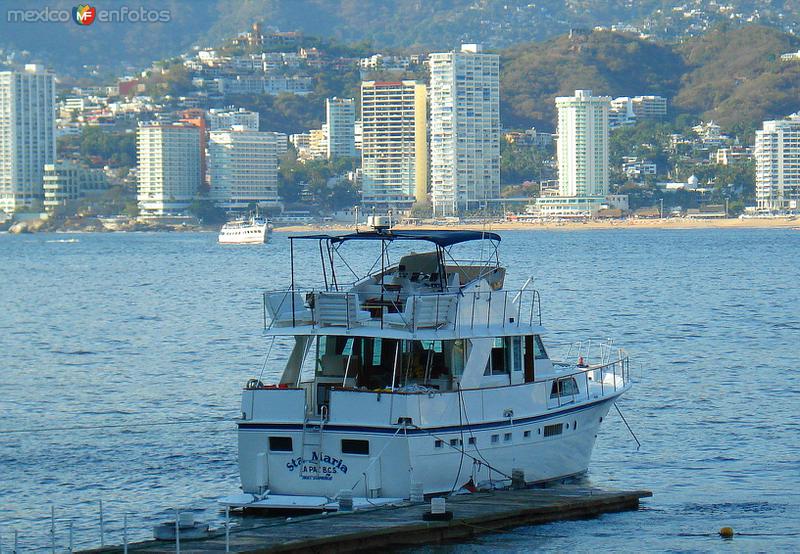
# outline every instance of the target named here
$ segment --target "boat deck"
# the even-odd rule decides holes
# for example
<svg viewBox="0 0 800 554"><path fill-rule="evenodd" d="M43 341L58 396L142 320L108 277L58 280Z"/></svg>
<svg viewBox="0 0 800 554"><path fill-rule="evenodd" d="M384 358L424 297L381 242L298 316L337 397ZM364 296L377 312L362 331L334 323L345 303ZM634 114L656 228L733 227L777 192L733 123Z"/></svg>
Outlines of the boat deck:
<svg viewBox="0 0 800 554"><path fill-rule="evenodd" d="M344 512L287 518L245 517L243 523L230 531L230 551L243 553L288 552L341 552L374 550L382 548L439 543L444 541L465 540L480 534L523 525L539 524L562 520L590 518L605 513L638 509L640 499L652 496L651 492L642 490L626 491L608 491L575 486L559 486L551 488L497 491L462 495L447 500L447 510L454 513L451 521L423 521L423 514L430 510L430 503L382 507L354 512ZM181 552L225 552L225 534L222 530L202 539L181 541ZM175 542L147 541L129 545L129 552L175 552ZM122 552L122 547L108 547L89 551L93 553Z"/></svg>

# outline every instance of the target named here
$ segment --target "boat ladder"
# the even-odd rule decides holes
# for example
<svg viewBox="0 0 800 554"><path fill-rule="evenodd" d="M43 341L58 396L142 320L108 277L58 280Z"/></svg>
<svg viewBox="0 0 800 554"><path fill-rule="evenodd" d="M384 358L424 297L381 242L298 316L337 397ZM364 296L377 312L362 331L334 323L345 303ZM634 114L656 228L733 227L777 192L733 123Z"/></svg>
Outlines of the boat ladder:
<svg viewBox="0 0 800 554"><path fill-rule="evenodd" d="M306 416L304 420L301 440L302 452L302 456L304 460L302 476L307 477L313 477L321 475L322 443L324 428L327 417L327 406L322 406L319 419Z"/></svg>

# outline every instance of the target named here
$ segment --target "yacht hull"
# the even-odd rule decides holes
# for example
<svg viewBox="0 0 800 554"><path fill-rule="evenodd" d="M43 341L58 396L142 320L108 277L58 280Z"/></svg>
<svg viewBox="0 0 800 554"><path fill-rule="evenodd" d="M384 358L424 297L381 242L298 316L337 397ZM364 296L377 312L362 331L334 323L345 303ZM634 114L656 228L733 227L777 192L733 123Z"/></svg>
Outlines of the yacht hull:
<svg viewBox="0 0 800 554"><path fill-rule="evenodd" d="M239 463L243 492L257 494L262 493L335 497L343 489L351 489L356 496L409 498L412 481L420 482L426 495L456 490L471 480L476 483L507 480L514 469L522 469L526 483L548 482L582 473L588 469L592 451L600 425L617 396L593 402L571 405L517 419L481 423L473 426L432 428L416 427L375 427L332 425L324 428L321 438L314 446L308 446L309 432L302 425L244 422L239 423ZM369 455L342 453L342 440L369 441ZM269 450L270 437L292 437L293 451L275 452Z"/></svg>

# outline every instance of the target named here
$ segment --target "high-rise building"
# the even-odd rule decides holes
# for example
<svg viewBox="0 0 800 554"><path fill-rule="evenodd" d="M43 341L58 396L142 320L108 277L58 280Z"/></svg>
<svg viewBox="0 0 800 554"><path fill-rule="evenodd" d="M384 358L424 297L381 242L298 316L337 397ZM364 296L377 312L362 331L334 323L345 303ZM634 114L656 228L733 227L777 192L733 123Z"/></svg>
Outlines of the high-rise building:
<svg viewBox="0 0 800 554"><path fill-rule="evenodd" d="M60 161L53 164L44 164L43 171L44 207L48 212L52 212L58 207L85 196L102 192L108 188L108 181L102 169L90 169L72 162Z"/></svg>
<svg viewBox="0 0 800 554"><path fill-rule="evenodd" d="M609 195L609 115L610 97L594 97L589 90L576 90L574 96L555 98L558 114L557 144L558 178L558 196L541 196L536 200L535 213L542 217L575 217L582 218L593 217L604 206L627 209L627 195Z"/></svg>
<svg viewBox="0 0 800 554"><path fill-rule="evenodd" d="M43 169L45 164L53 164L56 156L55 94L54 75L41 66L30 64L21 71L0 71L0 209L10 213L43 199Z"/></svg>
<svg viewBox="0 0 800 554"><path fill-rule="evenodd" d="M333 97L326 99L327 143L327 158L342 157L356 157L354 129L355 131L356 108L354 99Z"/></svg>
<svg viewBox="0 0 800 554"><path fill-rule="evenodd" d="M612 100L609 112L609 121L611 129L627 125L632 125L639 121L647 119L663 119L667 114L667 98L653 95L643 95L645 96L625 97L619 97Z"/></svg>
<svg viewBox="0 0 800 554"><path fill-rule="evenodd" d="M363 81L361 87L362 156L362 203L382 213L389 209L409 210L415 201L421 202L427 198L427 179L426 88L424 84L409 80L398 82Z"/></svg>
<svg viewBox="0 0 800 554"><path fill-rule="evenodd" d="M201 188L206 184L207 178L207 164L206 157L208 129L205 110L197 108L193 108L182 111L179 121L190 124L196 127L200 130L200 157L201 177L200 175Z"/></svg>
<svg viewBox="0 0 800 554"><path fill-rule="evenodd" d="M764 121L761 130L756 131L754 156L756 165L755 192L758 212L795 212L800 210L800 116L782 120Z"/></svg>
<svg viewBox="0 0 800 554"><path fill-rule="evenodd" d="M499 105L499 56L482 52L480 45L464 44L459 51L430 54L430 103L431 187L434 212L439 215L454 215L461 212L483 208L500 197L500 128Z"/></svg>
<svg viewBox="0 0 800 554"><path fill-rule="evenodd" d="M137 136L138 176L138 201L140 210L143 215L167 215L184 211L193 200L201 183L200 139L201 129L193 125L184 123L168 124L154 124L140 123Z"/></svg>
<svg viewBox="0 0 800 554"><path fill-rule="evenodd" d="M327 125L323 124L322 128L309 130L309 136L307 156L310 159L324 159L327 155Z"/></svg>
<svg viewBox="0 0 800 554"><path fill-rule="evenodd" d="M278 191L278 168L281 156L287 151L287 136L281 133L252 131L240 126L234 126L228 130L211 131L209 135L209 174L210 196L219 206L231 211L247 210L252 203L261 206L277 206L279 202Z"/></svg>
<svg viewBox="0 0 800 554"><path fill-rule="evenodd" d="M207 114L208 126L208 130L212 131L230 129L233 125L243 126L246 130L259 131L259 113L240 108L237 110L228 110L210 109Z"/></svg>
<svg viewBox="0 0 800 554"><path fill-rule="evenodd" d="M609 179L608 157L609 153L609 130L608 117L610 97L593 97L590 90L576 90L574 96L556 98L556 105L558 112L558 128L557 151L559 186L559 195L564 196L604 196L608 195Z"/></svg>

